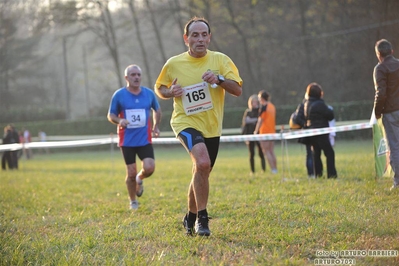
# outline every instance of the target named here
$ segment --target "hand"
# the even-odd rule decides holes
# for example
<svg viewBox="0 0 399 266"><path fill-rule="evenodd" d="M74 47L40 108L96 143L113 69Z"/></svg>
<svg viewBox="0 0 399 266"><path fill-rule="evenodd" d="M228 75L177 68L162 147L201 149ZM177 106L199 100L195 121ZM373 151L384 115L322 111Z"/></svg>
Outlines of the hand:
<svg viewBox="0 0 399 266"><path fill-rule="evenodd" d="M206 71L202 76L202 80L208 83L213 84L218 84L219 82L219 81L216 75L211 71Z"/></svg>
<svg viewBox="0 0 399 266"><path fill-rule="evenodd" d="M160 131L158 127L154 127L152 131L153 137L157 138L158 136L159 138L160 132Z"/></svg>
<svg viewBox="0 0 399 266"><path fill-rule="evenodd" d="M380 114L375 114L376 119L380 119L382 115Z"/></svg>
<svg viewBox="0 0 399 266"><path fill-rule="evenodd" d="M173 97L181 97L183 94L183 90L181 86L182 85L177 84L177 78L175 78L172 83L171 88L170 86L170 91Z"/></svg>
<svg viewBox="0 0 399 266"><path fill-rule="evenodd" d="M119 126L125 128L129 123L129 121L125 119L120 119L119 122Z"/></svg>

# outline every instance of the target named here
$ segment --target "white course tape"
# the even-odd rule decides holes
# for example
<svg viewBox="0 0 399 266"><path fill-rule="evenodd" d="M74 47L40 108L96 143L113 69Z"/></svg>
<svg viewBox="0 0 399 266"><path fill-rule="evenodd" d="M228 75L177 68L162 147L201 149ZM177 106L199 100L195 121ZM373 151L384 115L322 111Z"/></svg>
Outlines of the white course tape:
<svg viewBox="0 0 399 266"><path fill-rule="evenodd" d="M308 129L292 130L285 132L272 134L252 135L221 136L221 142L232 142L253 141L270 140L293 139L311 136L321 135L324 134L328 134L332 132L338 132L358 130L370 128L373 127L368 123L357 123L359 124L345 125L341 126L331 127L312 129Z"/></svg>
<svg viewBox="0 0 399 266"><path fill-rule="evenodd" d="M311 136L326 134L333 132L338 132L358 130L370 128L373 127L368 123L360 123L356 124L331 127L314 129L292 130L285 132L270 134L247 135L243 135L221 136L220 141L223 142L234 142L253 141L272 140L293 139ZM118 136L111 138L112 137L105 138L82 140L62 141L32 142L24 144L8 144L0 145L0 152L7 151L12 151L19 150L24 148L28 149L51 148L65 148L78 147L102 145L114 143L118 143ZM169 137L170 138L153 138L152 140L153 144L173 144L180 143L178 139Z"/></svg>

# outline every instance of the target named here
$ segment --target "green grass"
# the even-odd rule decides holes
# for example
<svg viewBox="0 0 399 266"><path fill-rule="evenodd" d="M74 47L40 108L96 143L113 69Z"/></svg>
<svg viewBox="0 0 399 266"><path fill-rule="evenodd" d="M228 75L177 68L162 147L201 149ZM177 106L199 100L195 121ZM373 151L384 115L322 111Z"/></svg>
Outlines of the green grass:
<svg viewBox="0 0 399 266"><path fill-rule="evenodd" d="M398 192L389 192L391 180L387 178L375 179L372 141L338 141L335 148L337 169L339 178L335 180L322 179L308 180L306 176L304 147L294 142L288 144L289 157L282 156L282 149L278 141L275 146L280 174L260 173L250 177L247 151L244 144L222 144L218 158L210 179L211 188L208 211L213 218L210 222L212 234L209 238L186 237L180 222L186 210L186 196L191 173L191 162L185 150L179 145L154 146L156 154L156 171L153 176L145 181L145 193L140 199L140 209L134 212L128 209L127 191L124 183L125 169L119 149L113 153L109 151L61 152L48 155L35 155L32 160L21 159L19 171L0 171L0 265L313 265L318 251L369 250L399 250L397 207L398 201ZM399 258L366 257L356 257L356 265L399 265ZM259 171L259 161L256 157L256 166Z"/></svg>

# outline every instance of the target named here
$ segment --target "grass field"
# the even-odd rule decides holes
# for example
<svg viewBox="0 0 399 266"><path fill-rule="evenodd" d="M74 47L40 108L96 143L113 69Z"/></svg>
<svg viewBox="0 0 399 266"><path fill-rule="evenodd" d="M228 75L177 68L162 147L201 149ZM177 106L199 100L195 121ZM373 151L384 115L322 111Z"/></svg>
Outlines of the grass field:
<svg viewBox="0 0 399 266"><path fill-rule="evenodd" d="M350 250L399 250L398 191L390 192L391 180L386 178L376 180L375 176L372 141L338 141L335 148L338 180L324 179L308 180L304 163L305 159L305 147L292 141L288 145L288 156L282 156L281 144L277 141L275 149L277 155L279 172L276 176L269 172L250 177L247 151L244 144L222 144L218 159L210 179L211 188L208 209L212 234L209 238L185 237L181 221L186 209L186 195L191 173L191 162L185 150L179 145L155 146L156 158L156 171L150 179L145 180L145 193L140 199L140 207L135 213L128 209L127 191L124 183L125 169L119 150L107 151L58 152L47 155L35 155L32 160L21 159L19 171L0 171L0 265L314 265L317 259L334 258L333 252L344 252ZM348 256L359 265L399 265L399 257L376 257L370 256ZM257 171L260 162L256 157Z"/></svg>

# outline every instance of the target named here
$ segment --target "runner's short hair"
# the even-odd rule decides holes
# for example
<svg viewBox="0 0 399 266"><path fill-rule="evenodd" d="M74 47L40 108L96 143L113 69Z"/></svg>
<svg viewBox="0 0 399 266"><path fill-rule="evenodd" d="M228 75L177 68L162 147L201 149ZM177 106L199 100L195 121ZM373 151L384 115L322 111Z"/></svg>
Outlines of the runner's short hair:
<svg viewBox="0 0 399 266"><path fill-rule="evenodd" d="M211 31L208 21L205 18L201 17L196 17L196 16L192 18L186 23L184 30L184 33L187 37L189 34L189 29L192 24L196 22L202 22L206 24L208 28L208 32L210 35Z"/></svg>

